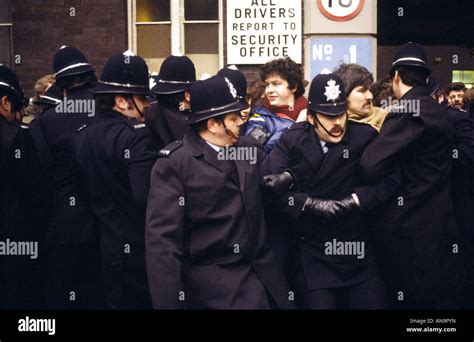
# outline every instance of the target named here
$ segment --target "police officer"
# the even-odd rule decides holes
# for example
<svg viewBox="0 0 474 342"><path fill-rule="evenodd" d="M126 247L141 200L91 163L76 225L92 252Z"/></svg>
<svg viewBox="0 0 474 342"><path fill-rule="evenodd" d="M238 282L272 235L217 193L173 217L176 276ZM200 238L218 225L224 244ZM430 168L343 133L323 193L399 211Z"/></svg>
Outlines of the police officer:
<svg viewBox="0 0 474 342"><path fill-rule="evenodd" d="M0 308L7 309L38 309L44 307L42 288L42 277L41 260L43 260L43 247L47 206L47 185L44 180L34 144L26 126L21 125L21 113L24 103L24 95L15 73L4 65L0 65L0 145L1 149L0 162L0 239L6 248L13 244L28 244L30 255L18 255L19 249L15 251L4 250L0 258Z"/></svg>
<svg viewBox="0 0 474 342"><path fill-rule="evenodd" d="M397 98L402 101L399 106L392 109L382 127L379 138L367 147L361 159L361 164L366 178L376 181L390 176L398 164L402 174L400 189L397 194L378 209L375 223L376 244L380 249L380 259L386 282L389 287L389 298L395 307L432 309L451 308L456 307L456 297L461 280L460 263L458 256L460 241L456 231L450 194L450 172L452 162L454 131L449 121L446 109L429 96L426 86L426 81L430 71L427 65L427 53L421 45L411 42L401 46L395 55L390 72L393 90Z"/></svg>
<svg viewBox="0 0 474 342"><path fill-rule="evenodd" d="M196 71L193 63L187 56L175 56L171 55L166 58L161 66L159 74L156 78L156 85L151 89L156 96L158 103L153 103L147 113L145 122L152 132L158 143L159 149L183 137L187 127L185 123L189 115L190 103L190 94L189 89L196 80Z"/></svg>
<svg viewBox="0 0 474 342"><path fill-rule="evenodd" d="M334 74L320 74L314 78L310 87L308 109L308 122L297 123L283 134L276 146L262 164L261 172L264 177L264 187L271 190L268 199L291 220L286 229L292 232L293 242L285 241L289 247L288 277L295 291L299 307L307 309L336 309L340 308L363 309L385 308L386 304L385 288L377 272L374 255L363 213L385 199L396 188L397 179L384 180L375 186L365 186L357 173L357 166L364 148L377 136L376 130L370 125L348 120L346 96L342 81Z"/></svg>
<svg viewBox="0 0 474 342"><path fill-rule="evenodd" d="M95 96L97 116L93 122L80 130L73 142L76 160L78 164L82 182L90 198L93 210L100 222L100 235L103 272L108 308L151 308L145 268L144 242L146 201L149 187L149 177L157 152L150 132L144 124L145 113L149 105L148 96L152 95L149 89L148 69L144 60L128 51L121 54L113 55L107 62L97 86L91 89Z"/></svg>
<svg viewBox="0 0 474 342"><path fill-rule="evenodd" d="M57 86L63 94L59 105L43 112L38 118L31 123L31 132L39 151L41 162L48 172L53 188L53 199L46 240L47 248L47 281L46 286L48 307L53 309L92 308L103 307L103 295L101 295L100 266L96 223L90 205L82 193L72 155L71 142L78 128L90 122L94 115L92 94L88 91L97 81L94 69L82 53L74 47L63 46L54 54L53 65Z"/></svg>
<svg viewBox="0 0 474 342"><path fill-rule="evenodd" d="M235 148L248 152L256 148L248 144L249 138L239 138L242 121L239 111L244 108L239 102L236 90L228 79L216 76L203 81L197 81L191 88L191 115L188 123L191 129L182 140L169 145L159 152L159 157L152 170L150 194L148 200L146 234L146 255L150 289L154 308L159 309L263 309L292 307L292 302L282 273L278 272L273 255L267 244L265 222L258 185L257 160L250 158L233 158L224 151L230 152Z"/></svg>
<svg viewBox="0 0 474 342"><path fill-rule="evenodd" d="M474 123L470 117L469 113L455 107L447 107L447 113L451 123L455 130L455 139L452 156L451 181L451 196L453 203L453 210L457 226L461 235L462 249L462 254L466 271L466 285L463 295L463 301L464 308L469 309L474 308L474 233L472 228L474 225L474 164ZM442 84L431 74L428 80L427 88L429 95L433 97Z"/></svg>

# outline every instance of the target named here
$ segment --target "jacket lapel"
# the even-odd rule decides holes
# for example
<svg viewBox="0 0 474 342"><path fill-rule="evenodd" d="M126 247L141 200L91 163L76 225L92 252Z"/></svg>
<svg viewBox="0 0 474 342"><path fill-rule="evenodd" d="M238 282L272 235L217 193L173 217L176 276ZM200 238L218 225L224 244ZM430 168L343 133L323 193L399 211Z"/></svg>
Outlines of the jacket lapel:
<svg viewBox="0 0 474 342"><path fill-rule="evenodd" d="M324 161L319 171L318 178L325 179L327 175L329 175L343 160L344 149L349 149L349 125L346 126L346 131L342 140L337 144L331 146L329 150L325 155Z"/></svg>
<svg viewBox="0 0 474 342"><path fill-rule="evenodd" d="M218 170L223 173L236 184L240 184L238 180L233 174L232 165L233 161L227 160L218 160L218 153L201 138L195 132L191 132L185 136L185 138L192 153L196 157L202 156L204 161L211 165Z"/></svg>
<svg viewBox="0 0 474 342"><path fill-rule="evenodd" d="M301 146L297 147L301 152L303 156L314 170L317 175L320 170L322 161L324 160L324 155L319 141L315 134L313 129L308 130L308 136L304 143Z"/></svg>

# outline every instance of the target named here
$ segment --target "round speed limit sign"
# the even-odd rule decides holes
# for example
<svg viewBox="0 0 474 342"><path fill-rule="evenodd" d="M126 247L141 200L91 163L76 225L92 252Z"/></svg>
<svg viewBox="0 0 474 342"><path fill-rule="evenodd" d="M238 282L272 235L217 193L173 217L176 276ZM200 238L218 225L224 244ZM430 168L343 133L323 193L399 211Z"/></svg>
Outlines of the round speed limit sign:
<svg viewBox="0 0 474 342"><path fill-rule="evenodd" d="M350 20L355 17L360 13L362 9L364 4L364 0L317 0L317 4L319 9L323 15L330 19L334 21L346 21Z"/></svg>

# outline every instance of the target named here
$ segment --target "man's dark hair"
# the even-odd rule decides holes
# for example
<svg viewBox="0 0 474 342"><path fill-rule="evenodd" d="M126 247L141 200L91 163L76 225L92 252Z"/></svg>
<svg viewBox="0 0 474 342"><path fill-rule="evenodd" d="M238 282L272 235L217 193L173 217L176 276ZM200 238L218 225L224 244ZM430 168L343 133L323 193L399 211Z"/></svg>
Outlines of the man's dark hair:
<svg viewBox="0 0 474 342"><path fill-rule="evenodd" d="M15 113L19 111L20 111L23 106L23 104L22 100L18 99L18 97L13 95L12 93L4 90L0 90L0 99L1 99L6 96L11 104L12 106L12 112Z"/></svg>
<svg viewBox="0 0 474 342"><path fill-rule="evenodd" d="M412 87L419 86L427 86L427 79L430 73L430 71L424 68L413 66L400 66L393 69L390 74L390 78L392 78L392 80L395 75L396 70L397 71L401 79L404 84Z"/></svg>
<svg viewBox="0 0 474 342"><path fill-rule="evenodd" d="M112 110L115 105L115 100L116 94L99 94L94 96L95 104L95 110L97 113L101 113L106 112Z"/></svg>
<svg viewBox="0 0 474 342"><path fill-rule="evenodd" d="M220 124L224 124L224 120L227 115L230 115L228 114L225 114L221 115L209 118L194 124L190 126L190 129L195 132L198 133L207 130L207 124L208 120L213 119L216 121L222 123Z"/></svg>
<svg viewBox="0 0 474 342"><path fill-rule="evenodd" d="M464 91L464 93L467 89L464 83L460 82L455 82L448 84L446 87L446 91L445 91L448 96L451 91Z"/></svg>
<svg viewBox="0 0 474 342"><path fill-rule="evenodd" d="M81 74L74 75L61 78L56 81L56 85L61 89L67 90L68 92L92 88L97 84L97 78L94 72L89 72Z"/></svg>
<svg viewBox="0 0 474 342"><path fill-rule="evenodd" d="M287 81L290 89L296 89L295 94L295 99L304 94L305 91L303 82L304 78L302 67L297 64L290 58L286 57L270 61L260 67L260 77L263 82L271 75L276 74Z"/></svg>
<svg viewBox="0 0 474 342"><path fill-rule="evenodd" d="M344 85L346 96L349 96L353 89L360 86L364 87L366 89L370 88L374 81L373 75L364 67L360 65L351 63L352 64L342 64L333 72L340 77Z"/></svg>
<svg viewBox="0 0 474 342"><path fill-rule="evenodd" d="M395 96L392 86L392 80L389 76L385 78L376 82L369 88L373 95L373 101L374 106L376 106L380 107L381 105L381 101L383 100L387 100L391 97L394 98Z"/></svg>
<svg viewBox="0 0 474 342"><path fill-rule="evenodd" d="M185 95L184 97L185 91L177 93L171 94L155 94L156 97L159 103L165 107L170 107L178 110L180 102L184 101Z"/></svg>

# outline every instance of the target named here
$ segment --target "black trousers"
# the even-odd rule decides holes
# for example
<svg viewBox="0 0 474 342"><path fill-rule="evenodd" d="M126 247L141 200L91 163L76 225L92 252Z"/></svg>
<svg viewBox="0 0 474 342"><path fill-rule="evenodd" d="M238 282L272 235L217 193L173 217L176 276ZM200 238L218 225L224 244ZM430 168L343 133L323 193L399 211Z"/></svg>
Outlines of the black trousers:
<svg viewBox="0 0 474 342"><path fill-rule="evenodd" d="M346 287L322 289L308 289L305 274L301 262L301 257L297 257L296 263L292 265L293 269L291 279L289 279L291 285L295 292L295 300L299 309L320 310L352 309L357 310L371 310L388 309L388 304L386 287L378 274L362 282Z"/></svg>
<svg viewBox="0 0 474 342"><path fill-rule="evenodd" d="M32 259L28 256L0 256L0 309L44 309L45 304L44 300L43 281L44 270L42 266L41 251L36 259Z"/></svg>
<svg viewBox="0 0 474 342"><path fill-rule="evenodd" d="M55 246L49 249L47 256L47 275L45 285L45 289L47 305L49 309L100 309L106 307L102 282L100 255L98 245L91 243L84 243L85 244Z"/></svg>

